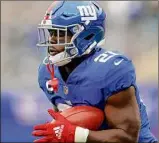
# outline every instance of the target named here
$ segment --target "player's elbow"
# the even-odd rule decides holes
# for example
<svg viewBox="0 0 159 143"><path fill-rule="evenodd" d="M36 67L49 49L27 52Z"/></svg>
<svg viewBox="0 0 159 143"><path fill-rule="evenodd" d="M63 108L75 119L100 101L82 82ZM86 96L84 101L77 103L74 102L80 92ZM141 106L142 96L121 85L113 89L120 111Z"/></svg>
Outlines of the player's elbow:
<svg viewBox="0 0 159 143"><path fill-rule="evenodd" d="M129 135L131 142L134 142L132 143L137 142L138 142L139 134L140 130L141 122L138 118L137 120L133 121L130 125L128 129L128 132L127 132Z"/></svg>
<svg viewBox="0 0 159 143"><path fill-rule="evenodd" d="M133 143L137 143L138 141L140 129L140 121L136 121L132 123L131 121L131 125L129 122L129 126L128 124L127 128L124 129L120 128L120 133L119 131L116 137L117 141L118 142L122 142Z"/></svg>

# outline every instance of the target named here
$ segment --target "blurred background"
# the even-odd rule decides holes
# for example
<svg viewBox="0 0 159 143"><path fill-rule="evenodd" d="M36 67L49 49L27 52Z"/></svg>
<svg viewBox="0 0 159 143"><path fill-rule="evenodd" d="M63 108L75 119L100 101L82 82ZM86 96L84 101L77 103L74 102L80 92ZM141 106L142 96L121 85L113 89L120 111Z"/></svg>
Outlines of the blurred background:
<svg viewBox="0 0 159 143"><path fill-rule="evenodd" d="M31 133L33 125L47 121L50 118L46 111L51 105L47 98L38 86L37 75L38 67L41 61L38 55L36 44L37 42L37 26L42 19L48 6L53 2L49 1L2 1L1 4L1 81L2 79L1 88L1 139L2 142L31 142L33 139ZM147 107L148 114L150 121L151 129L154 135L158 138L158 63L158 1L105 1L106 2L100 1L101 6L104 8L107 14L107 20L106 25L107 27L105 48L113 50L118 50L130 57L133 61L136 68L137 79L142 99Z"/></svg>

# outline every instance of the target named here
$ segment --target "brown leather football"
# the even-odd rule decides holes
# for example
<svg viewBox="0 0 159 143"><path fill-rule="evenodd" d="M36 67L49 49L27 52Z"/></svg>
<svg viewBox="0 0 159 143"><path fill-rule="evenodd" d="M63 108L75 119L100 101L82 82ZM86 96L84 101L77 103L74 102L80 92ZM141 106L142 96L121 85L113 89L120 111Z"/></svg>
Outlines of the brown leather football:
<svg viewBox="0 0 159 143"><path fill-rule="evenodd" d="M104 112L101 110L97 108L90 106L76 106L65 110L62 112L61 113L65 118L73 124L78 126L92 130L96 130L100 127L103 122L104 118Z"/></svg>

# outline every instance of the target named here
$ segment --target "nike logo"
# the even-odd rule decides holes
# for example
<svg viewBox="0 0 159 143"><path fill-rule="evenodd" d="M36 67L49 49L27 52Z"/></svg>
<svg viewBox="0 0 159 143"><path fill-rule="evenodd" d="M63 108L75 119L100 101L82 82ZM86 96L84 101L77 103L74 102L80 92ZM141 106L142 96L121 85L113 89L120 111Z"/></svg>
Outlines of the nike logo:
<svg viewBox="0 0 159 143"><path fill-rule="evenodd" d="M118 61L114 61L114 65L118 66L119 64L120 66L121 62L125 59L122 59Z"/></svg>

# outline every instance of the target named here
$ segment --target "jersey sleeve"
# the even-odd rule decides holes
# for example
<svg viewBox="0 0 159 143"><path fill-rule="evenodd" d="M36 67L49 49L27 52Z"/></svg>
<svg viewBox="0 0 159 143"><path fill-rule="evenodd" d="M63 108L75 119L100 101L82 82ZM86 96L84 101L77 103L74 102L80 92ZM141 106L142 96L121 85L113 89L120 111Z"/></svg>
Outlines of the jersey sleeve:
<svg viewBox="0 0 159 143"><path fill-rule="evenodd" d="M38 72L38 80L39 86L43 91L49 100L52 101L52 98L54 93L48 90L47 91L46 82L50 79L50 75L48 73L47 69L45 65L41 64L39 67Z"/></svg>
<svg viewBox="0 0 159 143"><path fill-rule="evenodd" d="M123 61L122 58L118 58L113 61L112 66L109 71L106 77L106 85L104 89L104 96L105 100L112 95L121 91L130 87L130 86L134 86L136 82L136 77L134 65L133 66L132 61L127 59L123 58ZM115 63L120 63L119 65ZM121 59L122 61L120 64Z"/></svg>

